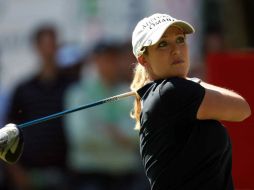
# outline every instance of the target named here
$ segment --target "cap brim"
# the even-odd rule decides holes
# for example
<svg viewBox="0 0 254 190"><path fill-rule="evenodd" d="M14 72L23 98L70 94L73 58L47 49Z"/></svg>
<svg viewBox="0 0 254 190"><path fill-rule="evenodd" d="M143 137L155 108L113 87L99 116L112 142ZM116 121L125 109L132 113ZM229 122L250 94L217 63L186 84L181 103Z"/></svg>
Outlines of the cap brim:
<svg viewBox="0 0 254 190"><path fill-rule="evenodd" d="M176 20L176 21L168 23L166 23L163 25L161 25L157 28L153 30L151 34L146 41L143 46L150 46L156 44L160 39L166 30L171 26L176 26L181 28L185 34L190 34L195 32L194 28L188 23L184 21L180 20Z"/></svg>

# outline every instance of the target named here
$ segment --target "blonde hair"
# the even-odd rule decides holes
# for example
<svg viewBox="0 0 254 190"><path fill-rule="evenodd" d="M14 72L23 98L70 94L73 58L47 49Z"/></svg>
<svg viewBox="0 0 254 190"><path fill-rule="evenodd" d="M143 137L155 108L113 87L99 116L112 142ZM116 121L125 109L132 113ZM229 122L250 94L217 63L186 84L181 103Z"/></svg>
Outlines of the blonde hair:
<svg viewBox="0 0 254 190"><path fill-rule="evenodd" d="M142 87L148 82L150 81L148 74L144 67L140 64L137 64L134 70L134 75L133 80L130 86L130 89L135 92ZM140 122L141 106L141 99L139 95L137 94L135 98L134 105L133 109L130 115L131 115L132 118L136 120L135 129L138 130L140 129Z"/></svg>

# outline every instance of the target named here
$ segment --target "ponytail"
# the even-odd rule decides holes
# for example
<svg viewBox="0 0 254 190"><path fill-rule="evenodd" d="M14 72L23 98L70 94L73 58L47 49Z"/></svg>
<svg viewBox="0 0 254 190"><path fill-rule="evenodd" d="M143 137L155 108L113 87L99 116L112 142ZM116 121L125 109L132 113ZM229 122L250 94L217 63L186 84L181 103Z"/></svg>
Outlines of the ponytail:
<svg viewBox="0 0 254 190"><path fill-rule="evenodd" d="M149 80L148 74L143 66L139 64L137 64L134 70L134 75L133 80L130 86L130 89L135 92L140 88L144 86ZM141 105L141 99L139 95L137 93L135 99L134 103L134 107L130 115L131 115L132 118L136 120L135 129L138 130L140 129L140 123Z"/></svg>

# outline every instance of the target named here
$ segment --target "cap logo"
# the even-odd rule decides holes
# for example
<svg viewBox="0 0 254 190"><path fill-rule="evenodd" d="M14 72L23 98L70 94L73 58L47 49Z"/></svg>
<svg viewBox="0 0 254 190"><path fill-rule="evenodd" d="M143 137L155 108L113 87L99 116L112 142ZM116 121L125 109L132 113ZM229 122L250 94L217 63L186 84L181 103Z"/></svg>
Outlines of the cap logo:
<svg viewBox="0 0 254 190"><path fill-rule="evenodd" d="M164 22L165 22L173 21L173 19L167 16L159 16L152 18L141 26L143 27L142 30L142 31L146 29L147 28L150 30L154 28L156 26Z"/></svg>

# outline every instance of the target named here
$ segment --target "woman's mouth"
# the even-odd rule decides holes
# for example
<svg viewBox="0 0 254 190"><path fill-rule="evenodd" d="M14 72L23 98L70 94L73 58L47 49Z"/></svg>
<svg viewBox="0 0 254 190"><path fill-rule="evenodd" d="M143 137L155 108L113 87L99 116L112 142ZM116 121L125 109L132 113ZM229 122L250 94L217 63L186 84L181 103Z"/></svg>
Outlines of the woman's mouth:
<svg viewBox="0 0 254 190"><path fill-rule="evenodd" d="M176 59L178 60L174 60L172 63L172 65L175 65L184 63L184 60L180 59Z"/></svg>

